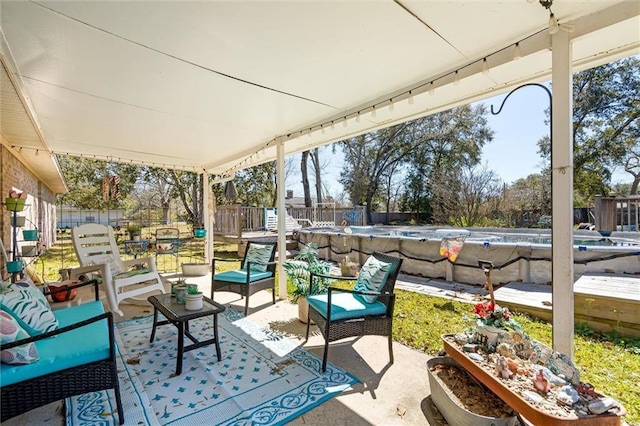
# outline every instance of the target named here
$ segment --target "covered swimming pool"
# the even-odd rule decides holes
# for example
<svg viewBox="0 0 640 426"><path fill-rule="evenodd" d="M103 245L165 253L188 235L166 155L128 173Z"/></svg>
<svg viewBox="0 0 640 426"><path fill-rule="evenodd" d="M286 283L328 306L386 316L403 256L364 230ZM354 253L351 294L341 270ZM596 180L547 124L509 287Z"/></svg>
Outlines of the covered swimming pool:
<svg viewBox="0 0 640 426"><path fill-rule="evenodd" d="M403 256L402 273L474 284L484 284L485 276L478 263L479 259L493 263L491 275L495 284L516 281L531 283L551 283L551 235L549 229L455 228L399 226L372 226L354 227L306 228L298 232L298 240L305 244L316 243L320 249L320 256L327 260L338 262L348 256L362 264L373 250ZM575 280L587 272L640 274L640 234L633 232L614 232L606 237L595 231L575 230L574 235L574 268ZM440 252L443 241L457 240L462 247L454 261Z"/></svg>

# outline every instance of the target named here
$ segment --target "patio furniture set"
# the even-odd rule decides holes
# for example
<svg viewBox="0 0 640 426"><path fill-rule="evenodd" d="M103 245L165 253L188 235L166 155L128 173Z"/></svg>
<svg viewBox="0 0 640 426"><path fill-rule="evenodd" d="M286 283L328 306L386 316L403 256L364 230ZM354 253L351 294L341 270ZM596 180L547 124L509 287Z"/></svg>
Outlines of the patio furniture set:
<svg viewBox="0 0 640 426"><path fill-rule="evenodd" d="M11 283L20 288L22 300L31 300L39 310L49 309L47 295L90 285L94 287L95 301L49 312L54 325L38 333L29 327L27 332L16 332L12 343L2 337L3 362L6 350L23 351L20 365L1 364L2 421L51 402L71 396L99 390L114 389L120 425L125 423L117 375L113 312L122 315L119 304L149 293L155 293L145 299L154 309L150 340L154 340L158 326L170 324L178 329L176 365L176 376L182 373L183 353L214 343L218 362L222 359L218 331L218 315L226 308L213 300L215 292L224 288L241 295L245 300L245 315L249 313L249 296L260 290L271 289L275 305L275 243L249 242L240 269L211 274L211 298L203 297L203 308L197 311L187 310L166 292L152 258L124 261L120 259L112 227L90 224L79 226L72 231L75 250L82 266L71 271L71 279L83 278L81 282L53 291L40 289L25 283ZM346 337L372 334L388 336L390 362L393 363L392 340L392 324L394 300L393 288L402 260L375 252L363 267L354 291L347 291L331 287L326 295L309 296L309 318L316 321L325 340L322 370L326 370L329 343ZM213 317L213 337L198 341L189 328L189 321L209 315ZM99 283L104 289L110 312L105 312L99 297ZM7 300L4 289L1 303L4 311ZM355 278L330 276L329 278L355 280ZM212 271L221 259L213 259ZM13 320L2 315L3 322ZM185 346L185 337L192 342ZM157 318L161 313L165 320Z"/></svg>

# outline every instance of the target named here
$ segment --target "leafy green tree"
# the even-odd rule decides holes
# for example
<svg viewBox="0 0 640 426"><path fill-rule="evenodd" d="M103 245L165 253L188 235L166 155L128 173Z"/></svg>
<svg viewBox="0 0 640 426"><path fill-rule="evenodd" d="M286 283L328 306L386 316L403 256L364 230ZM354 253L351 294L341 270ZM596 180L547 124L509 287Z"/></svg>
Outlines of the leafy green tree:
<svg viewBox="0 0 640 426"><path fill-rule="evenodd" d="M102 161L72 156L58 155L57 158L63 175L69 189L68 193L59 196L59 202L64 204L82 209L97 209L120 208L127 207L127 195L132 192L139 175L139 170L137 166ZM106 199L103 198L103 181L112 177L116 175L119 179L118 190L122 198L115 198L113 182L110 183L111 196Z"/></svg>
<svg viewBox="0 0 640 426"><path fill-rule="evenodd" d="M442 182L450 182L462 171L469 170L479 163L483 146L493 138L493 133L488 126L486 118L487 111L484 105L480 104L474 107L467 105L421 118L412 122L411 135L411 155L408 162L407 188L403 196L403 205L405 209L416 212L419 217L422 212L430 215L437 211L448 207L438 204L440 199L434 201L432 187Z"/></svg>
<svg viewBox="0 0 640 426"><path fill-rule="evenodd" d="M404 123L351 138L340 143L345 155L344 169L341 173L340 180L349 194L353 205L365 205L368 224L371 222L371 211L380 200L385 174L394 169L397 165L405 160L410 151L410 123Z"/></svg>
<svg viewBox="0 0 640 426"><path fill-rule="evenodd" d="M240 171L236 173L235 183L238 194L237 202L244 206L275 206L276 200L276 167L275 162L270 162Z"/></svg>
<svg viewBox="0 0 640 426"><path fill-rule="evenodd" d="M640 144L640 59L632 57L583 71L574 75L573 84L573 100L574 104L573 121L574 185L577 197L574 203L576 207L587 206L592 203L594 195L609 193L613 168L623 165L633 149L637 149ZM539 149L544 158L550 159L550 142L547 136L539 142Z"/></svg>

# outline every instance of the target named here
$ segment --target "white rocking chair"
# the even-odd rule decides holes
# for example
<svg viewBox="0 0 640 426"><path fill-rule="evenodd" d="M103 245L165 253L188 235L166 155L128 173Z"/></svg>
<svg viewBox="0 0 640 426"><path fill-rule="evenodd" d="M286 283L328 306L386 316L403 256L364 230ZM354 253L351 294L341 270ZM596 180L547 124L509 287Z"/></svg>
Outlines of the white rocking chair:
<svg viewBox="0 0 640 426"><path fill-rule="evenodd" d="M118 307L126 298L129 303L146 302L146 298L136 298L136 296L152 292L166 293L166 290L160 277L153 257L121 260L113 229L109 226L98 224L85 224L72 228L72 238L75 252L81 266L71 270L70 278L75 279L88 274L97 274L101 277L110 309L122 317L123 313ZM135 265L142 265L136 269Z"/></svg>

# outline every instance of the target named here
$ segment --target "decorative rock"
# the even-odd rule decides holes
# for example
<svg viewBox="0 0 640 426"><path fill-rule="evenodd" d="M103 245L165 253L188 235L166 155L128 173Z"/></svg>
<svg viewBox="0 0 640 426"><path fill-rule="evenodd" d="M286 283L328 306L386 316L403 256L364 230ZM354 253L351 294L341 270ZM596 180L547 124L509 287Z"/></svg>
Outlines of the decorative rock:
<svg viewBox="0 0 640 426"><path fill-rule="evenodd" d="M601 414L612 408L616 405L616 401L609 397L605 397L591 402L588 406L589 411L594 414Z"/></svg>
<svg viewBox="0 0 640 426"><path fill-rule="evenodd" d="M509 358L514 358L516 357L516 353L515 351L510 344L503 342L496 347L496 353L497 353L502 356Z"/></svg>
<svg viewBox="0 0 640 426"><path fill-rule="evenodd" d="M478 352L479 348L479 345L475 344L468 343L463 346L463 351L466 352L474 352L472 353Z"/></svg>
<svg viewBox="0 0 640 426"><path fill-rule="evenodd" d="M558 393L557 393L556 397L559 402L569 406L571 406L577 402L578 402L579 398L578 391L577 393L576 389L569 385L565 385L559 389Z"/></svg>
<svg viewBox="0 0 640 426"><path fill-rule="evenodd" d="M567 384L567 381L560 377L552 373L548 368L541 366L537 365L533 365L532 368L537 371L542 371L544 375L550 382L556 386L563 386Z"/></svg>
<svg viewBox="0 0 640 426"><path fill-rule="evenodd" d="M524 398L534 403L540 403L545 399L535 392L531 391L524 391L523 394Z"/></svg>
<svg viewBox="0 0 640 426"><path fill-rule="evenodd" d="M476 353L469 353L469 358L475 361L482 361L483 359L484 358L480 355Z"/></svg>
<svg viewBox="0 0 640 426"><path fill-rule="evenodd" d="M552 356L549 358L548 363L549 368L554 374L558 375L562 375L568 379L571 383L575 385L580 383L580 373L573 363L569 357L564 354L557 352L553 352Z"/></svg>
<svg viewBox="0 0 640 426"><path fill-rule="evenodd" d="M458 333L454 335L454 339L458 345L464 345L468 343L471 343L473 337L468 334L464 333Z"/></svg>

